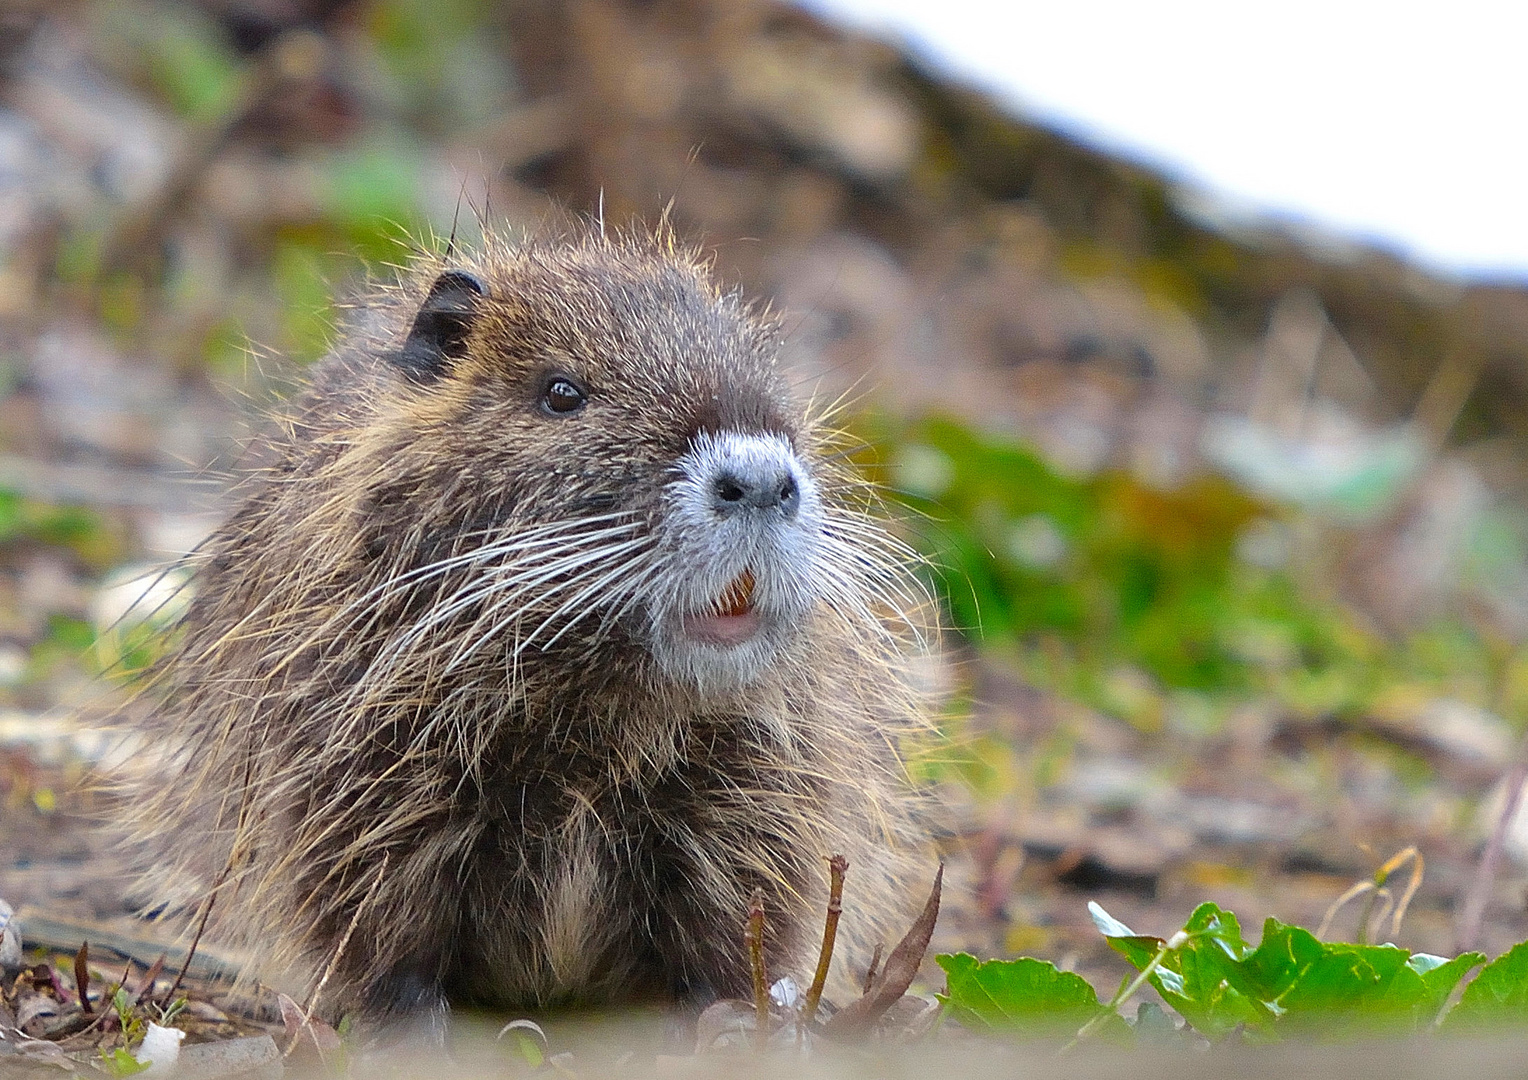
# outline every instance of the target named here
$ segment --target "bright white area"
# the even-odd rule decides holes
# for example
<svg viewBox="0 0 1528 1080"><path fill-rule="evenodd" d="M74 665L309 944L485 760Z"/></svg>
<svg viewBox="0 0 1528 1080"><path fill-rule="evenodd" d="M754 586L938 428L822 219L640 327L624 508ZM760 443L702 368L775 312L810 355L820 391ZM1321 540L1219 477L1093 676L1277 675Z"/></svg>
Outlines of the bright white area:
<svg viewBox="0 0 1528 1080"><path fill-rule="evenodd" d="M1458 276L1528 280L1528 0L1055 0L1009 3L992 0L797 0L807 7L902 42L939 69L993 92L1023 113L1151 165L1210 194L1227 214L1292 217L1349 238L1371 241Z"/></svg>

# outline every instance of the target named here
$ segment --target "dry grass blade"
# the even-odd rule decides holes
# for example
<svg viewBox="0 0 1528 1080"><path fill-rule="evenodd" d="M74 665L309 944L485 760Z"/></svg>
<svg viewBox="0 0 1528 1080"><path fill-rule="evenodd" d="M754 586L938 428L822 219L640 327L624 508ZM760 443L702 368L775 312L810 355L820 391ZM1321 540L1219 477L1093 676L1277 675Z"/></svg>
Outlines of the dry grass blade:
<svg viewBox="0 0 1528 1080"><path fill-rule="evenodd" d="M1325 940L1327 934L1336 915L1351 900L1375 889L1374 882L1366 880L1355 883L1333 902L1327 909L1320 924L1315 932L1315 936L1321 940Z"/></svg>
<svg viewBox="0 0 1528 1080"><path fill-rule="evenodd" d="M943 864L941 864L925 907L907 933L891 952L880 975L863 996L839 1011L822 1026L823 1034L840 1041L850 1041L864 1036L881 1016L906 993L917 973L927 950L938 915L942 886Z"/></svg>
<svg viewBox="0 0 1528 1080"><path fill-rule="evenodd" d="M1378 892L1383 892L1388 902L1389 892L1383 888L1390 875L1409 862L1412 868L1408 883L1390 916L1390 936L1397 934L1410 903L1421 883L1424 870L1423 857L1415 846L1409 846L1395 854L1376 871L1374 879ZM1366 917L1363 928L1367 933L1368 921ZM1385 919L1382 913L1379 922Z"/></svg>
<svg viewBox="0 0 1528 1080"><path fill-rule="evenodd" d="M1356 937L1360 944L1368 943L1371 933L1371 925L1374 921L1382 922L1389 915L1391 936L1397 934L1412 899L1420 886L1424 870L1424 860L1415 846L1409 846L1393 855L1377 869L1371 879L1355 883L1328 907L1315 933L1318 939L1324 940L1337 913L1349 902L1359 896L1368 896L1359 920ZM1408 884L1391 911L1392 894L1385 886L1390 876L1409 862L1412 868ZM1378 901L1384 901L1385 905L1376 921L1374 916L1374 907Z"/></svg>

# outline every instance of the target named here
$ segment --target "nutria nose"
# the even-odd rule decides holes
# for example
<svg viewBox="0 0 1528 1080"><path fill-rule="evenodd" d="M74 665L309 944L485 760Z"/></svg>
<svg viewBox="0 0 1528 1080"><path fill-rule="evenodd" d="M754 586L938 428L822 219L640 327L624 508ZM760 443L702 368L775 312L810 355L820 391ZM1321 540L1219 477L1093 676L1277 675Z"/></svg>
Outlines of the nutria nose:
<svg viewBox="0 0 1528 1080"><path fill-rule="evenodd" d="M763 511L775 510L788 521L796 516L800 505L800 487L791 464L783 460L763 460L753 455L730 455L718 464L710 485L712 508L719 514L730 515L751 508Z"/></svg>

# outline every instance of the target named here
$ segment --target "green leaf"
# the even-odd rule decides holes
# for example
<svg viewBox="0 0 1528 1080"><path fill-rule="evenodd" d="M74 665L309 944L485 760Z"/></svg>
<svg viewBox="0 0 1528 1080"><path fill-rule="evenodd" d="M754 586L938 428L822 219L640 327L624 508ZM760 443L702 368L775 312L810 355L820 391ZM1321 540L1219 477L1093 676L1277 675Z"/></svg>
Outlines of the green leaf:
<svg viewBox="0 0 1528 1080"><path fill-rule="evenodd" d="M152 1063L139 1061L125 1048L117 1048L113 1053L108 1054L103 1050L101 1054L101 1062L104 1069L111 1076L120 1078L134 1075L148 1069Z"/></svg>
<svg viewBox="0 0 1528 1080"><path fill-rule="evenodd" d="M1367 1032L1386 1027L1411 1027L1431 1019L1426 1009L1433 997L1422 975L1408 965L1409 952L1391 945L1374 946L1320 942L1311 932L1268 919L1260 946L1246 959L1254 992L1277 1012L1282 1033L1295 1029L1335 1032L1343 1028Z"/></svg>
<svg viewBox="0 0 1528 1080"><path fill-rule="evenodd" d="M1469 1033L1511 1024L1528 1024L1528 941L1515 946L1485 966L1465 990L1458 1004L1446 1017L1442 1026L1443 1030L1452 1033Z"/></svg>
<svg viewBox="0 0 1528 1080"><path fill-rule="evenodd" d="M981 961L968 953L936 956L947 977L947 992L941 997L953 1019L972 1030L998 1031L1044 1037L1063 1037L1071 1034L1107 1009L1088 982L1076 974L1059 971L1051 963L1031 958ZM1116 1013L1103 1026L1103 1034L1127 1034L1130 1028Z"/></svg>
<svg viewBox="0 0 1528 1080"><path fill-rule="evenodd" d="M1097 903L1093 901L1088 901L1087 908L1094 923L1099 932L1106 937L1136 937L1134 931L1111 915Z"/></svg>
<svg viewBox="0 0 1528 1080"><path fill-rule="evenodd" d="M1310 933L1270 918L1265 923L1262 939L1258 947L1246 956L1245 973L1251 991L1262 1000L1275 1004L1291 990L1309 968L1316 963L1322 952L1324 945Z"/></svg>
<svg viewBox="0 0 1528 1080"><path fill-rule="evenodd" d="M1413 953L1406 964L1421 976L1426 990L1426 995L1421 1008L1420 1022L1427 1023L1435 1022L1451 993L1465 974L1486 959L1484 954L1477 952L1468 952L1452 959L1422 953Z"/></svg>
<svg viewBox="0 0 1528 1080"><path fill-rule="evenodd" d="M1271 1025L1275 1017L1249 985L1242 961L1249 950L1241 936L1239 924L1234 915L1208 903L1197 908L1183 928L1186 939L1183 944L1169 952L1149 980L1163 998L1199 1032L1212 1040L1220 1039L1240 1025L1255 1029ZM1145 970L1164 943L1159 939L1136 935L1128 937L1108 936L1109 944L1140 970Z"/></svg>
<svg viewBox="0 0 1528 1080"><path fill-rule="evenodd" d="M1421 976L1406 966L1407 951L1392 946L1332 946L1321 952L1278 1003L1286 1011L1280 1021L1284 1026L1331 1027L1335 1022L1371 1026L1411 1025L1429 997Z"/></svg>
<svg viewBox="0 0 1528 1080"><path fill-rule="evenodd" d="M1137 970L1144 970L1164 944L1163 939L1147 935L1138 935L1126 925L1112 916L1096 902L1089 901L1087 907L1097 929L1108 939L1110 946L1127 958Z"/></svg>
<svg viewBox="0 0 1528 1080"><path fill-rule="evenodd" d="M541 1047L534 1038L522 1032L515 1032L514 1036L518 1050L522 1057L531 1068L538 1068L544 1063L544 1057Z"/></svg>

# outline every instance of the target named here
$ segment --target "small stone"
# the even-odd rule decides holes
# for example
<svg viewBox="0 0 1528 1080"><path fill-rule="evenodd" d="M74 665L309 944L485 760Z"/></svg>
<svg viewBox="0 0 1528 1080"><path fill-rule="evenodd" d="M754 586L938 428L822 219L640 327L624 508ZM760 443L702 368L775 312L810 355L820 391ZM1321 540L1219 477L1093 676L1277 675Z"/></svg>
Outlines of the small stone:
<svg viewBox="0 0 1528 1080"><path fill-rule="evenodd" d="M281 1077L283 1069L279 1048L269 1034L188 1046L182 1049L174 1075L177 1080L213 1080L234 1076L252 1078Z"/></svg>

